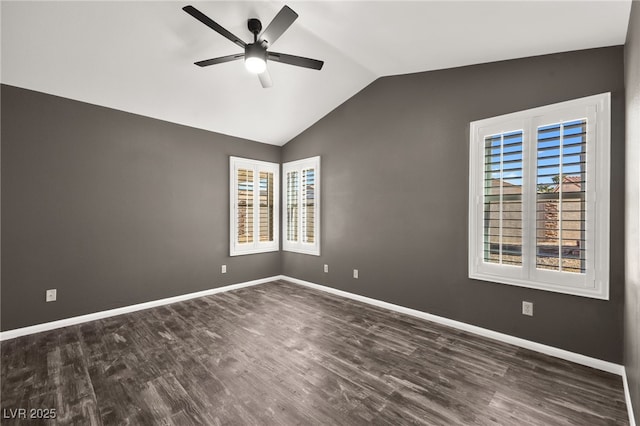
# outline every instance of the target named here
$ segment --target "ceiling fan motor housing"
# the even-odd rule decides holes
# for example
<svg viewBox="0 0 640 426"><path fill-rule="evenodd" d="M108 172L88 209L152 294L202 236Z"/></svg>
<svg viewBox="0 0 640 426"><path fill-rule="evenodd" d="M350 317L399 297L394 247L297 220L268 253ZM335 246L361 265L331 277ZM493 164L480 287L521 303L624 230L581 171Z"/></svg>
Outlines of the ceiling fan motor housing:
<svg viewBox="0 0 640 426"><path fill-rule="evenodd" d="M256 43L247 44L245 48L245 58L260 58L266 62L267 58L267 51L265 47L259 42L254 42Z"/></svg>

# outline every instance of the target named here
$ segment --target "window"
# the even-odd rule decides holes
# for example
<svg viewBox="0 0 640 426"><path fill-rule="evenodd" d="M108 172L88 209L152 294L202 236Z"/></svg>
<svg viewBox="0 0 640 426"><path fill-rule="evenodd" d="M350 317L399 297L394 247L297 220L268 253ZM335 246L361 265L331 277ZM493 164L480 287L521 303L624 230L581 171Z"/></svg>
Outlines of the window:
<svg viewBox="0 0 640 426"><path fill-rule="evenodd" d="M320 234L319 230L320 218L320 156L283 164L283 191L285 198L286 217L284 221L283 250L316 255L320 255Z"/></svg>
<svg viewBox="0 0 640 426"><path fill-rule="evenodd" d="M230 157L230 180L231 184L230 197L230 255L233 256L279 250L279 217L278 213L279 199L279 180L279 164L234 157Z"/></svg>
<svg viewBox="0 0 640 426"><path fill-rule="evenodd" d="M609 190L610 168L610 94L606 93L488 119L472 122L470 132L469 269L470 278L602 299L609 298Z"/></svg>

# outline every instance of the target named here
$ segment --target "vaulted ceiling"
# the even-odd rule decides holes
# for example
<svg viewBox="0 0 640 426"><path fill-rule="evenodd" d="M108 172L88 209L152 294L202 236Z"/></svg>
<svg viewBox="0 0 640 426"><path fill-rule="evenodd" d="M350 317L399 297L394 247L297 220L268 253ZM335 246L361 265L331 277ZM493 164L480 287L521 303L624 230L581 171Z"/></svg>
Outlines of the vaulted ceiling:
<svg viewBox="0 0 640 426"><path fill-rule="evenodd" d="M119 2L74 1L16 2L2 1L2 83L17 86L265 143L283 145L380 76L419 72L566 51L624 44L632 1L571 1L290 1L286 3L300 15L273 47L276 51L325 60L325 65L321 72L269 61L273 87L263 90L255 75L247 73L241 60L203 68L193 65L195 61L242 52L238 47L181 10L188 2L159 1ZM286 2L273 1L238 1L230 2L194 2L190 3L246 42L251 40L246 19L256 17L267 25Z"/></svg>

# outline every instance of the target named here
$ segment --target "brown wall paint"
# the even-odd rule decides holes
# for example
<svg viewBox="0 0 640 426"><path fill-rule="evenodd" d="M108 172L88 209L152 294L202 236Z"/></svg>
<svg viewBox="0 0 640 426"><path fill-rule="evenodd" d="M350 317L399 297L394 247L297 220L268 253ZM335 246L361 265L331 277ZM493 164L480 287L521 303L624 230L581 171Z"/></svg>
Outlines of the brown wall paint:
<svg viewBox="0 0 640 426"><path fill-rule="evenodd" d="M626 263L625 285L624 348L624 361L636 422L640 421L640 2L633 1L625 49L625 68L626 106L627 117L626 124L627 133L626 148L626 231L626 245L625 249Z"/></svg>
<svg viewBox="0 0 640 426"><path fill-rule="evenodd" d="M624 284L624 105L623 48L618 46L384 78L376 81L283 147L282 161L289 161L317 155L322 156L322 244L320 257L284 252L283 257L283 274L408 307L617 363L622 363L622 315ZM467 277L469 126L471 121L609 91L612 95L611 256L610 302L475 280ZM534 317L521 315L522 300L535 302ZM359 269L360 279L352 279L353 268ZM329 264L329 274L323 273L323 263Z"/></svg>
<svg viewBox="0 0 640 426"><path fill-rule="evenodd" d="M281 271L280 252L229 258L229 155L279 162L281 148L187 127L10 86L3 85L1 90L2 112L2 330L6 330L275 275ZM58 302L45 304L45 289L58 288ZM220 274L220 264L228 264L228 274Z"/></svg>

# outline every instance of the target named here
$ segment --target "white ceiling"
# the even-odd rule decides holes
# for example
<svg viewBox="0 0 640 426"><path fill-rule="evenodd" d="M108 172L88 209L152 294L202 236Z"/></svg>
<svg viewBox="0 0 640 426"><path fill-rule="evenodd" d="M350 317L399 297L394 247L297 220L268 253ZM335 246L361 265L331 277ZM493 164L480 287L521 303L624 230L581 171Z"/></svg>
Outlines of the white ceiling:
<svg viewBox="0 0 640 426"><path fill-rule="evenodd" d="M263 90L256 76L247 73L241 60L200 69L194 61L241 52L242 50L180 9L190 3L246 42L251 39L245 20L257 16L265 27L286 2L275 1L185 2L164 1L114 2L79 1L13 2L2 1L2 32L1 79L4 83L270 144L283 145L380 76L439 69L558 52L624 44L632 1L440 1L286 1L300 16L271 49L275 51L325 60L325 67L319 72L269 61L273 87Z"/></svg>

